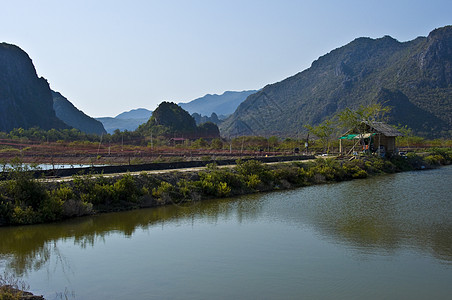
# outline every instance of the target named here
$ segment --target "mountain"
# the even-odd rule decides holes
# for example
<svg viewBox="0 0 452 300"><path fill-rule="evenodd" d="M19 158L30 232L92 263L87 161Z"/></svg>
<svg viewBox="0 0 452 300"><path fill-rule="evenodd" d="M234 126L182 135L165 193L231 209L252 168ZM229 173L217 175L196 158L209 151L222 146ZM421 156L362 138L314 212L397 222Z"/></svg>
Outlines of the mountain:
<svg viewBox="0 0 452 300"><path fill-rule="evenodd" d="M186 111L175 103L169 102L162 102L153 113L151 118L144 124L140 125L137 131L147 135L162 136L180 138L188 138L192 139L201 137L206 138L215 138L220 136L218 127L214 124L210 122L201 124L198 128L194 118Z"/></svg>
<svg viewBox="0 0 452 300"><path fill-rule="evenodd" d="M52 91L53 103L53 107L58 118L68 125L88 134L96 134L101 135L107 133L102 124L102 123L88 116L84 113L76 108L74 105L58 92Z"/></svg>
<svg viewBox="0 0 452 300"><path fill-rule="evenodd" d="M145 123L147 122L149 118L139 119L121 119L110 117L101 117L97 118L94 118L99 121L103 124L103 125L106 131L111 134L117 129L121 131L127 130L128 131L133 131L137 129L140 125Z"/></svg>
<svg viewBox="0 0 452 300"><path fill-rule="evenodd" d="M58 119L53 108L53 97L47 80L41 77L38 78L35 68L28 54L17 46L1 42L0 47L0 131L4 131L8 132L15 128L22 128L26 129L37 126L43 129L48 130L53 128L58 129L71 128L62 121Z"/></svg>
<svg viewBox="0 0 452 300"><path fill-rule="evenodd" d="M143 108L139 108L137 109L133 109L129 111L124 112L120 114L115 117L117 119L149 119L152 115L152 111Z"/></svg>
<svg viewBox="0 0 452 300"><path fill-rule="evenodd" d="M191 116L194 118L197 125L204 123L210 122L218 125L219 124L220 124L222 120L221 121L217 115L218 114L212 113L210 117L206 116L201 116L201 115L197 113L193 113Z"/></svg>
<svg viewBox="0 0 452 300"><path fill-rule="evenodd" d="M222 95L212 94L214 95L208 94L203 97L198 98L187 103L179 103L178 105L190 113L190 114L197 113L201 115L209 116L213 113L216 113L218 115L228 115L233 113L240 103L242 103L249 95L254 94L257 90L251 90L247 91L243 91L239 92L233 91L225 91Z"/></svg>
<svg viewBox="0 0 452 300"><path fill-rule="evenodd" d="M139 108L128 111L122 113L113 118L111 117L104 117L96 118L96 120L100 121L103 125L107 132L111 134L117 129L121 131L127 130L132 131L136 130L140 125L146 123L152 115L152 111L143 108Z"/></svg>
<svg viewBox="0 0 452 300"><path fill-rule="evenodd" d="M452 132L452 25L433 30L427 37L419 37L414 40L402 43L388 36L379 39L359 38L344 46L334 50L313 62L311 67L278 83L268 85L242 102L234 113L219 126L223 136L249 135L280 136L294 136L303 131L306 124L316 125L346 108L354 108L377 101L393 107L389 122L393 124L401 123L411 128L417 134L430 137L451 136Z"/></svg>

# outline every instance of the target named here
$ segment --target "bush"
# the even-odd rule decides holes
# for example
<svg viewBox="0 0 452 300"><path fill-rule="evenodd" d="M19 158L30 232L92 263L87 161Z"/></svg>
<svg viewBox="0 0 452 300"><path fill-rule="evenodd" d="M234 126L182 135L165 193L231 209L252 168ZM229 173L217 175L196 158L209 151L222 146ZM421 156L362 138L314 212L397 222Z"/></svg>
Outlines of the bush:
<svg viewBox="0 0 452 300"><path fill-rule="evenodd" d="M43 201L41 207L40 212L42 220L43 221L54 221L61 220L63 216L63 203L65 202L58 197L49 197Z"/></svg>
<svg viewBox="0 0 452 300"><path fill-rule="evenodd" d="M33 209L33 208L29 206L23 209L23 208L19 206L15 206L17 207L14 207L11 220L13 224L19 224L23 225L24 224L28 224L39 223L41 220L38 215Z"/></svg>
<svg viewBox="0 0 452 300"><path fill-rule="evenodd" d="M29 285L24 282L24 281L17 279L12 276L8 275L5 272L4 275L0 274L0 300L14 300L25 299L25 297L22 297L24 291L29 289Z"/></svg>
<svg viewBox="0 0 452 300"><path fill-rule="evenodd" d="M8 192L15 201L16 205L29 206L33 209L38 209L43 201L48 197L44 187L40 182L33 178L31 174L25 171L18 171L16 170L11 173L10 178L7 186Z"/></svg>
<svg viewBox="0 0 452 300"><path fill-rule="evenodd" d="M429 155L424 158L424 160L427 164L432 165L440 165L445 164L445 160L443 156L441 155L435 154L437 155Z"/></svg>
<svg viewBox="0 0 452 300"><path fill-rule="evenodd" d="M121 201L133 202L134 203L138 202L139 197L142 196L141 190L138 188L132 175L126 174L120 179L114 183L113 188L114 193L113 198L116 202Z"/></svg>
<svg viewBox="0 0 452 300"><path fill-rule="evenodd" d="M173 196L175 196L175 188L172 184L168 183L170 182L162 181L159 186L158 188L154 188L152 194L153 196L157 198L163 203L168 203L169 201L173 201L177 199L178 198Z"/></svg>
<svg viewBox="0 0 452 300"><path fill-rule="evenodd" d="M351 175L355 179L366 178L368 177L368 173L364 170L359 170Z"/></svg>
<svg viewBox="0 0 452 300"><path fill-rule="evenodd" d="M64 202L62 206L62 211L63 217L74 217L88 215L92 213L93 205L92 203L85 202L80 199L71 199L69 200Z"/></svg>

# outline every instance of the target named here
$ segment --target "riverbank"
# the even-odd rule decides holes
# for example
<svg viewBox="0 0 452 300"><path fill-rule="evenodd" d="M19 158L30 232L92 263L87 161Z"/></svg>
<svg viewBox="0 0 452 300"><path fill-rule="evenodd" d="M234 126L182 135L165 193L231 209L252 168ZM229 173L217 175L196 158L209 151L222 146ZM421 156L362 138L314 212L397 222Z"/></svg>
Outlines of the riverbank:
<svg viewBox="0 0 452 300"><path fill-rule="evenodd" d="M27 291L29 287L26 283L19 279L15 278L12 276L8 276L5 274L0 274L0 299L11 300L44 300L44 296L39 296Z"/></svg>
<svg viewBox="0 0 452 300"><path fill-rule="evenodd" d="M11 173L10 180L0 181L0 225L17 225L50 222L96 213L184 203L214 198L228 197L246 194L301 187L310 185L364 178L374 175L412 170L433 168L442 165L450 164L452 159L452 151L448 149L433 149L422 157L412 152L405 156L397 156L388 160L376 157L363 157L356 159L318 159L308 162L290 162L268 165L255 160L242 161L238 160L234 167L220 168L215 164L209 164L203 171L189 172L175 172L156 174L149 174L143 172L136 176L129 174L108 177L101 175L74 175L71 181L63 182L45 182L35 179L30 173L17 171Z"/></svg>

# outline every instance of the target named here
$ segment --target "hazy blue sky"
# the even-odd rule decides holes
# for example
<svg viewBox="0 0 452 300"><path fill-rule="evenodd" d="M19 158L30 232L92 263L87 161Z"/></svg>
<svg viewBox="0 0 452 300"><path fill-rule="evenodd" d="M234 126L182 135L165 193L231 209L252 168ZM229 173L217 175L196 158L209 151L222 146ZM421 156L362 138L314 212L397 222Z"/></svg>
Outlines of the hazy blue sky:
<svg viewBox="0 0 452 300"><path fill-rule="evenodd" d="M92 116L113 116L130 109L141 107L153 109L162 101L186 102L210 93L220 94L227 90L259 89L267 84L277 82L309 67L313 60L361 36L376 38L389 35L401 41L411 40L419 36L425 36L435 28L452 24L452 0L407 1L389 0L296 1L234 0L161 1L41 0L0 0L0 41L18 45L30 55L39 75L47 78L52 89L60 92L81 110Z"/></svg>

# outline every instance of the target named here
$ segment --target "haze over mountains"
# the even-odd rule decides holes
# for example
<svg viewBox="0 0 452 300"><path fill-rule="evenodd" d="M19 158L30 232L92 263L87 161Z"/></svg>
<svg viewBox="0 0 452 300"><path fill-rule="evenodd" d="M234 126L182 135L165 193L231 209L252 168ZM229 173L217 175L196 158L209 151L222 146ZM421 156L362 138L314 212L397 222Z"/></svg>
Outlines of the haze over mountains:
<svg viewBox="0 0 452 300"><path fill-rule="evenodd" d="M216 124L220 123L219 118L223 119L234 112L238 105L245 100L248 96L257 91L253 90L247 91L227 91L220 95L213 95L209 94L186 103L178 103L178 105L188 112L193 115L197 123L200 124L209 121ZM115 117L104 117L96 118L98 121L102 122L108 133L113 133L115 129L132 131L138 128L138 126L148 121L152 114L152 111L142 108L124 112Z"/></svg>
<svg viewBox="0 0 452 300"><path fill-rule="evenodd" d="M418 134L425 136L450 136L452 128L452 25L433 30L428 37L420 37L412 41L402 43L388 36L379 39L359 38L340 48L336 49L314 61L311 67L306 70L275 84L268 85L258 92L248 97L227 120L219 126L223 136L260 135L294 136L305 130L303 125L310 124L315 125L348 107L355 108L361 104L365 105L375 101L383 102L393 107L390 122L408 125Z"/></svg>
<svg viewBox="0 0 452 300"><path fill-rule="evenodd" d="M178 105L190 113L190 114L197 113L203 116L210 116L213 112L219 116L227 116L231 114L235 111L239 104L243 102L249 95L254 94L257 90L249 90L247 91L227 91L220 95L214 94L208 94L202 97L193 100L187 103L178 103Z"/></svg>
<svg viewBox="0 0 452 300"><path fill-rule="evenodd" d="M125 131L123 130L133 131L137 129L140 125L147 122L152 115L152 111L142 108L135 109L121 113L115 117L100 117L95 119L100 121L103 125L105 129L108 133L112 133L116 130Z"/></svg>

